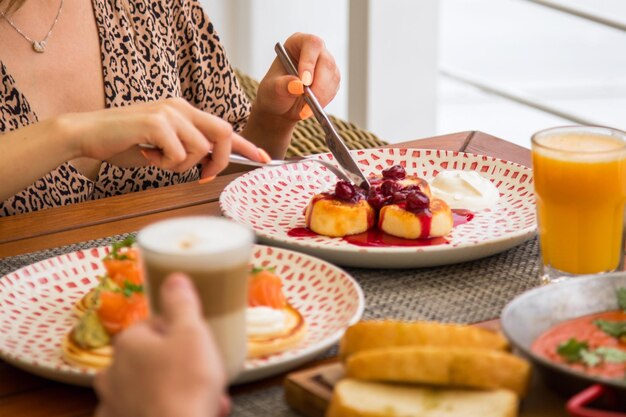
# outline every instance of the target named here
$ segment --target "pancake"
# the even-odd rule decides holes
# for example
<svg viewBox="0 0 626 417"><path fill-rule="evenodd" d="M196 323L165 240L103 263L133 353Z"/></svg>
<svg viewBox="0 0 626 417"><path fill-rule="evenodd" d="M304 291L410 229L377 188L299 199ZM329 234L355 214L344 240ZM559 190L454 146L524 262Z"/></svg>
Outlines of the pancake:
<svg viewBox="0 0 626 417"><path fill-rule="evenodd" d="M406 239L431 238L445 236L453 229L453 219L450 207L441 199L431 199L427 211L425 210L415 212L407 210L400 205L394 204L388 205L383 207L380 212L378 227L387 234Z"/></svg>
<svg viewBox="0 0 626 417"><path fill-rule="evenodd" d="M73 306L72 313L75 317L79 318L90 308L94 305L95 301L95 297L97 293L97 288L94 288L78 300Z"/></svg>
<svg viewBox="0 0 626 417"><path fill-rule="evenodd" d="M301 341L306 333L306 323L300 312L288 303L287 307L283 310L287 316L286 323L282 331L276 334L261 336L248 336L248 358L258 358L281 352L291 348Z"/></svg>
<svg viewBox="0 0 626 417"><path fill-rule="evenodd" d="M340 237L362 233L370 229L375 224L375 211L365 199L354 202L343 201L328 194L317 194L311 200L306 210L305 215L308 228L314 232L321 235L333 237Z"/></svg>
<svg viewBox="0 0 626 417"><path fill-rule="evenodd" d="M109 345L93 349L85 349L77 345L72 339L71 332L68 332L64 338L63 338L61 346L63 358L66 362L72 365L97 369L103 369L109 366L113 358L113 347Z"/></svg>

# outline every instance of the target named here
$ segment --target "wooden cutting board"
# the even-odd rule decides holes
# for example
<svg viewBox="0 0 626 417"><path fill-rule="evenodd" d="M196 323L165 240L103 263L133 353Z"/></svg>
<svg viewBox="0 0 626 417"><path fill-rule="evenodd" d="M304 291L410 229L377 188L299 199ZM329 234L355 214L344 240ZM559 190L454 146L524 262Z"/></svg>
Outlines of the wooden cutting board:
<svg viewBox="0 0 626 417"><path fill-rule="evenodd" d="M289 374L284 380L286 401L293 410L306 417L324 417L331 398L334 384L343 377L343 368L338 359L333 359L316 366ZM528 396L520 404L520 417L567 417L568 415L564 408L565 400L547 389L535 371ZM493 329L498 328L498 320L477 324L481 327Z"/></svg>

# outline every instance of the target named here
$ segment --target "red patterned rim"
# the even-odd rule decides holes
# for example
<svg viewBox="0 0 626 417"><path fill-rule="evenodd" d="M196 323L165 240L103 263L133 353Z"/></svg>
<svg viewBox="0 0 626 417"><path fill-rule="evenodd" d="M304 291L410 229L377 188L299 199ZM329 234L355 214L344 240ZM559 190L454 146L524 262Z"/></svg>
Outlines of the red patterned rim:
<svg viewBox="0 0 626 417"><path fill-rule="evenodd" d="M87 386L94 374L93 370L69 365L62 360L60 346L62 338L75 322L71 314L72 307L76 301L97 284L97 276L104 272L101 260L109 251L109 247L100 247L70 253L48 259L29 265L0 278L0 357L28 371L53 379ZM307 336L294 349L265 358L246 361L244 373L264 371L265 375L271 374L272 368L285 365L324 350L337 342L347 327L360 319L364 308L364 297L359 285L344 271L328 263L312 257L288 250L256 245L251 263L255 266L276 266L278 275L282 278L287 299L303 314L308 326Z"/></svg>
<svg viewBox="0 0 626 417"><path fill-rule="evenodd" d="M418 247L363 247L352 245L341 239L321 236L313 238L288 236L288 230L305 226L303 212L310 199L314 194L331 189L338 179L324 167L312 162L256 169L236 179L227 186L220 197L220 207L225 216L252 227L260 237L266 241L295 248L337 249L343 252L388 253L443 252L485 244L495 244L522 236L531 238L536 228L536 218L532 177L532 170L521 165L493 157L453 151L397 148L352 151L353 156L366 175L379 174L382 169L395 164L401 164L408 172L430 180L442 170L469 170L476 171L493 182L499 190L501 198L494 208L477 211L471 222L455 228L448 236L450 244ZM332 154L323 154L315 156L322 160L333 161Z"/></svg>

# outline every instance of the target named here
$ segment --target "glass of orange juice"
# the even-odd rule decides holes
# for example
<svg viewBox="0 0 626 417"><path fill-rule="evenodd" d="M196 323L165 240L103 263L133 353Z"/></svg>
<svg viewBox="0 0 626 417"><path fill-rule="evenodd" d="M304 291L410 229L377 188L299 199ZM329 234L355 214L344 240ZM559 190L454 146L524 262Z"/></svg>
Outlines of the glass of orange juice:
<svg viewBox="0 0 626 417"><path fill-rule="evenodd" d="M532 138L532 154L540 245L543 263L541 275L544 284L579 275L612 272L623 268L624 252L624 227L626 196L626 132L603 127L589 126L569 126L547 129L535 133Z"/></svg>

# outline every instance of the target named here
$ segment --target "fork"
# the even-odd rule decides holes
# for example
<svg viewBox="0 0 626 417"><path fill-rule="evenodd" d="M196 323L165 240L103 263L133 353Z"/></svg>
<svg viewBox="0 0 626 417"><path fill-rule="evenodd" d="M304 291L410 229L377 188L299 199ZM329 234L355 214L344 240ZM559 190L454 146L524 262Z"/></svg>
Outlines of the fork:
<svg viewBox="0 0 626 417"><path fill-rule="evenodd" d="M329 162L305 157L298 157L288 160L271 160L270 162L266 163L254 161L238 154L231 154L229 158L229 162L256 167L275 167L283 165L288 165L308 161L317 163L325 167L343 181L351 182L348 176L338 168ZM138 144L139 148L150 149L157 149L154 145L148 144ZM209 157L211 154L209 151Z"/></svg>
<svg viewBox="0 0 626 417"><path fill-rule="evenodd" d="M317 159L302 157L298 157L294 159L286 160L271 160L270 162L266 163L254 161L237 154L231 154L229 158L230 162L256 167L274 167L304 162L315 162L325 167L343 181L352 182L345 173L329 162Z"/></svg>

